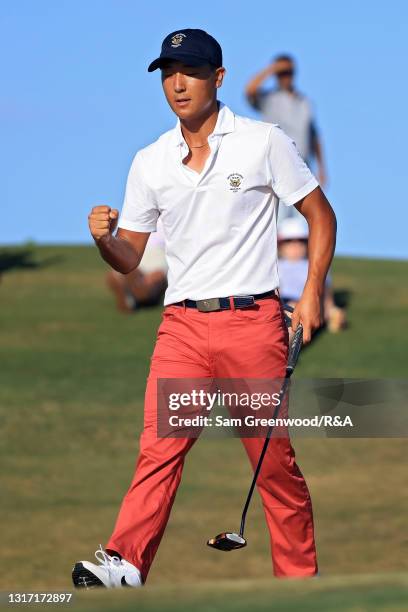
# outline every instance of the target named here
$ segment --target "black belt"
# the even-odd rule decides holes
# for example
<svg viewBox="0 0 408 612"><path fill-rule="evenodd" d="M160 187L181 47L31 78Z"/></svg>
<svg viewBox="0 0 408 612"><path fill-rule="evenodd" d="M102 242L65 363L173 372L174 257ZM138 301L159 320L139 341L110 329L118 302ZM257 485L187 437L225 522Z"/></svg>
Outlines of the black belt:
<svg viewBox="0 0 408 612"><path fill-rule="evenodd" d="M226 310L231 309L230 298L228 297L223 297L219 298L213 298L197 301L188 299L172 304L178 306L185 306L189 308L195 308L202 312L210 312L220 310ZM235 308L245 308L254 304L256 300L257 300L273 296L278 297L278 293L277 290L272 290L260 294L232 296L233 301Z"/></svg>

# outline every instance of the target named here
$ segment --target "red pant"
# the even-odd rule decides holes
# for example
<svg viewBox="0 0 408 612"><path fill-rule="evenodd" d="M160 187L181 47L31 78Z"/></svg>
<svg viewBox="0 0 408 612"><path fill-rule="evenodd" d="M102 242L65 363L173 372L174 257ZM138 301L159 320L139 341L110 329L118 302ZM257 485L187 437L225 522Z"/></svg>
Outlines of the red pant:
<svg viewBox="0 0 408 612"><path fill-rule="evenodd" d="M277 297L258 300L256 308L219 311L207 313L174 305L165 307L151 363L145 398L144 429L140 439L140 452L133 481L123 500L114 531L105 548L119 552L140 570L145 581L165 529L181 477L185 457L196 438L157 438L157 378L279 378L284 376L288 349L288 335L281 306ZM311 499L303 476L295 461L295 454L288 437L271 438L257 482L270 534L274 574L278 576L309 576L317 573L317 568ZM264 440L260 438L243 438L243 443L252 465L256 466Z"/></svg>

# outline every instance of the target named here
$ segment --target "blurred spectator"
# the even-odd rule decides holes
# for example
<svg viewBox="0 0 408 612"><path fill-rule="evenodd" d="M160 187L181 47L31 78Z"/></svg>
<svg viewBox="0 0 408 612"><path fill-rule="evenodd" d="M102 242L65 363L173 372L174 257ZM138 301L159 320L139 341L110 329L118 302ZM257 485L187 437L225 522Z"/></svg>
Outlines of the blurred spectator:
<svg viewBox="0 0 408 612"><path fill-rule="evenodd" d="M294 307L300 299L307 279L308 269L308 229L305 221L297 218L286 218L278 224L278 251L279 255L278 264L279 277L280 281L279 289L282 301ZM323 303L325 322L330 332L337 332L344 328L346 324L345 310L335 305L331 284L331 278L329 273L326 280L326 289Z"/></svg>
<svg viewBox="0 0 408 612"><path fill-rule="evenodd" d="M160 303L167 286L167 265L165 257L165 253L164 238L160 218L157 225L157 231L150 235L141 263L136 269L125 275L115 270L110 270L106 276L107 283L109 287L115 295L117 308L121 311L130 313L144 306L152 306Z"/></svg>
<svg viewBox="0 0 408 612"><path fill-rule="evenodd" d="M310 167L315 159L317 163L317 174L320 185L324 187L326 180L325 165L319 136L309 100L302 94L296 90L294 84L295 64L293 58L288 55L278 55L272 63L250 80L246 88L247 98L252 107L261 112L264 121L278 124L288 136L294 140L301 155ZM293 207L282 207L279 212L279 219L291 216L298 216L298 211ZM264 81L274 75L277 80L277 87L263 88Z"/></svg>

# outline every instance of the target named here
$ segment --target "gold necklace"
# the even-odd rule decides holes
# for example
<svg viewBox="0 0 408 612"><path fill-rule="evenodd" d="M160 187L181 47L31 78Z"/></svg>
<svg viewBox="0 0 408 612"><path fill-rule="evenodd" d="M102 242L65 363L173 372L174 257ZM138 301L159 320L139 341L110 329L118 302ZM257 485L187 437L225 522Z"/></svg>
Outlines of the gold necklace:
<svg viewBox="0 0 408 612"><path fill-rule="evenodd" d="M208 142L205 143L201 145L195 146L193 146L188 144L188 145L190 149L196 149L206 147L204 146L208 145Z"/></svg>

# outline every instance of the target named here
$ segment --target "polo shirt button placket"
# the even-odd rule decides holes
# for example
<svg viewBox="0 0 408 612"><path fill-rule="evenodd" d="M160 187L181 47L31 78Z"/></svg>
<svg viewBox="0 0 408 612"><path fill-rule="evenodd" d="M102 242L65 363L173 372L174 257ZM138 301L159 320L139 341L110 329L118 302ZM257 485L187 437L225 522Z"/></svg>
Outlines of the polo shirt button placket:
<svg viewBox="0 0 408 612"><path fill-rule="evenodd" d="M218 140L216 135L211 135L208 137L208 141L210 148L210 154L206 161L203 169L201 173L197 175L196 186L197 186L207 174L213 162L215 156L218 149Z"/></svg>

